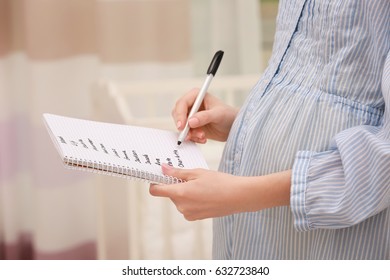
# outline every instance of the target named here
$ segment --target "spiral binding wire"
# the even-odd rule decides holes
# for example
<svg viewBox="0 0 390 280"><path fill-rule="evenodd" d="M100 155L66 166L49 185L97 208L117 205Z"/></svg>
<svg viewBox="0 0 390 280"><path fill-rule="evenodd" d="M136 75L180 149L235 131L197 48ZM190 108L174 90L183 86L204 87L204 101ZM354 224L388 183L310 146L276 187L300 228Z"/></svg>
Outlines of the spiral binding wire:
<svg viewBox="0 0 390 280"><path fill-rule="evenodd" d="M166 175L155 174L150 172L139 170L140 169L126 167L104 162L100 162L77 158L70 157L64 156L64 162L66 167L75 170L79 170L86 171L99 174L108 175L116 177L120 177L133 180L153 183L166 184L173 184L185 182L182 179Z"/></svg>

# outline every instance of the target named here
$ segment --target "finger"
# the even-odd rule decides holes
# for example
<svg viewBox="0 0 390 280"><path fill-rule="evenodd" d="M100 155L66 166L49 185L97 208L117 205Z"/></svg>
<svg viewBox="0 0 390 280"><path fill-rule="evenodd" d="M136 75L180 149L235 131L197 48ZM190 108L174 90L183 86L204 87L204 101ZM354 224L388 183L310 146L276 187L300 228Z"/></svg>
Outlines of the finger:
<svg viewBox="0 0 390 280"><path fill-rule="evenodd" d="M149 188L149 193L153 196L162 197L166 197L171 198L173 195L174 190L173 186L165 185L163 185L151 184Z"/></svg>
<svg viewBox="0 0 390 280"><path fill-rule="evenodd" d="M195 170L189 169L185 169L175 168L166 164L162 164L162 170L163 174L169 176L180 179L184 181L188 181L189 179L193 177L194 171Z"/></svg>
<svg viewBox="0 0 390 280"><path fill-rule="evenodd" d="M203 135L199 136L199 137L195 135L191 135L187 140L186 138L187 142L189 140L197 143L204 144L207 142L207 138Z"/></svg>
<svg viewBox="0 0 390 280"><path fill-rule="evenodd" d="M149 188L149 192L152 196L167 197L173 199L176 195L178 191L178 188L182 188L183 186L182 184L160 185L155 184L151 184ZM163 174L169 176L187 181L194 177L195 170L185 169L181 169L172 167L167 164L163 163L165 164L162 164L162 170Z"/></svg>
<svg viewBox="0 0 390 280"><path fill-rule="evenodd" d="M201 144L205 144L207 142L207 138L205 137L199 137L191 136L187 136L185 139L185 141L190 141Z"/></svg>
<svg viewBox="0 0 390 280"><path fill-rule="evenodd" d="M172 116L174 120L176 127L180 130L184 129L186 123L189 110L192 106L195 101L196 98L199 91L200 90L196 88L194 89L193 89L182 97L177 101L173 110L172 111Z"/></svg>
<svg viewBox="0 0 390 280"><path fill-rule="evenodd" d="M191 141L201 144L203 144L207 143L207 139L205 138L193 138L195 139L191 139Z"/></svg>
<svg viewBox="0 0 390 280"><path fill-rule="evenodd" d="M214 122L217 117L216 112L213 110L206 110L202 111L199 111L192 116L188 121L190 128L196 128L204 126L213 122Z"/></svg>
<svg viewBox="0 0 390 280"><path fill-rule="evenodd" d="M188 135L189 135L188 140L190 140L194 141L194 139L202 139L206 137L206 135L205 131L201 128L194 128L196 129L191 129Z"/></svg>
<svg viewBox="0 0 390 280"><path fill-rule="evenodd" d="M180 184L175 185L181 188L182 188L187 181L190 181L196 179L202 171L202 169L195 168L195 169L175 168L164 163L163 165L162 163L162 170L163 174L176 178L178 178L184 181L184 182Z"/></svg>
<svg viewBox="0 0 390 280"><path fill-rule="evenodd" d="M201 138L205 136L206 135L203 129L204 128L196 128L194 129L190 129L185 139L185 141L192 140L192 138Z"/></svg>

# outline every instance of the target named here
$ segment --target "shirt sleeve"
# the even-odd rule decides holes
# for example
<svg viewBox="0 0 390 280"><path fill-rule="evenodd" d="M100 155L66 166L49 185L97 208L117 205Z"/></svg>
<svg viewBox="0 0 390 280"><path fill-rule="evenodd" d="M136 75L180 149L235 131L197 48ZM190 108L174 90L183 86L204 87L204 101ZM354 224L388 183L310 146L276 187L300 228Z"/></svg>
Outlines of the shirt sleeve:
<svg viewBox="0 0 390 280"><path fill-rule="evenodd" d="M296 230L303 231L319 228L333 229L347 227L357 224L368 218L377 214L390 206L390 54L385 64L382 82L382 90L385 102L385 110L383 123L380 127L366 126L358 126L342 131L334 137L329 150L323 152L301 151L297 154L292 171L291 200L291 207L294 217Z"/></svg>

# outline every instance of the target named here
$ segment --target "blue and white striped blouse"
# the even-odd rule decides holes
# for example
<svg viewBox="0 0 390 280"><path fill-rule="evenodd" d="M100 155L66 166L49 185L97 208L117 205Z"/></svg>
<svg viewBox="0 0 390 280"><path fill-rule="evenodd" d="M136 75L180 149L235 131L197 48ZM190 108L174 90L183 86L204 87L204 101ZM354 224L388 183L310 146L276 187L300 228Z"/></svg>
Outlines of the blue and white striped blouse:
<svg viewBox="0 0 390 280"><path fill-rule="evenodd" d="M218 259L390 259L390 110L384 110L390 105L390 57L385 61L390 49L390 0L280 0L274 50L266 71L252 91L234 123L226 145L220 166L221 171L244 176L254 176L267 174L292 168L291 206L268 209L259 212L243 213L214 219L213 230L213 258Z"/></svg>

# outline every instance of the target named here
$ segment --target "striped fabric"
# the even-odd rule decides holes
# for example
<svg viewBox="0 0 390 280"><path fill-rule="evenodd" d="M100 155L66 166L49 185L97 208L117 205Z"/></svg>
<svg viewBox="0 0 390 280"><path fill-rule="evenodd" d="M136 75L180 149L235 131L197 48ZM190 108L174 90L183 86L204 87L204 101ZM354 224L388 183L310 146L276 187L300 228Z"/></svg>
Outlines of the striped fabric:
<svg viewBox="0 0 390 280"><path fill-rule="evenodd" d="M273 54L265 73L254 88L236 119L227 142L220 167L221 171L244 176L257 176L293 168L290 207L279 207L251 213L242 213L214 219L213 258L218 259L390 259L390 110L385 111L385 104L390 104L390 57L384 70L385 60L390 48L390 2L386 0L280 0Z"/></svg>

